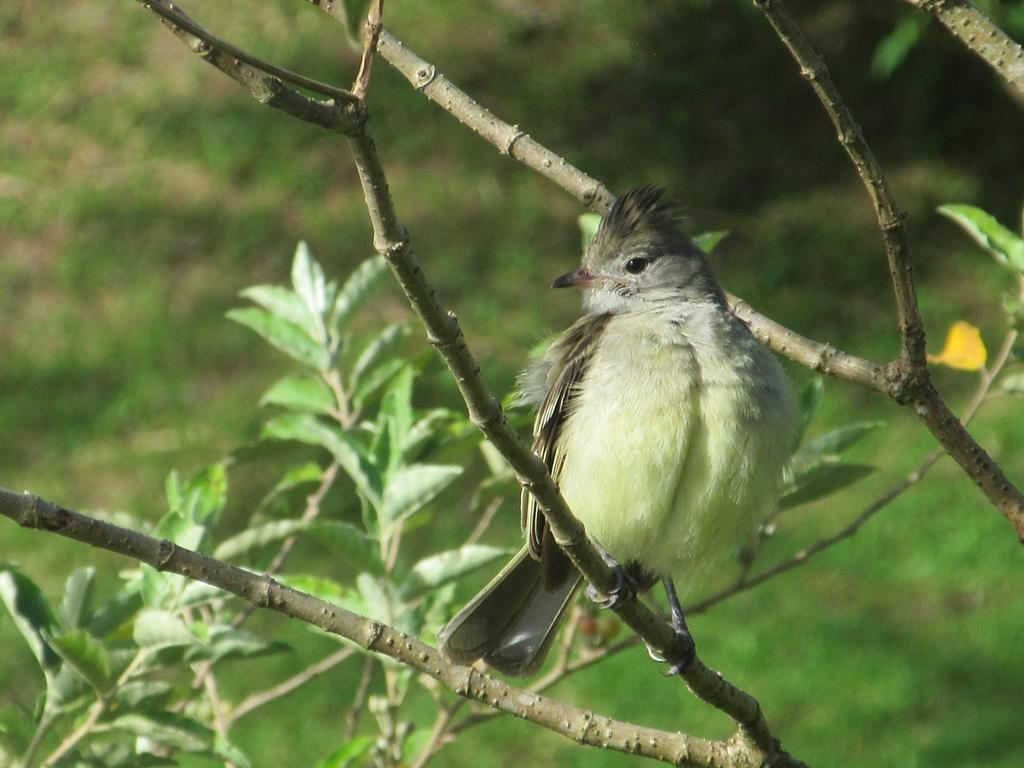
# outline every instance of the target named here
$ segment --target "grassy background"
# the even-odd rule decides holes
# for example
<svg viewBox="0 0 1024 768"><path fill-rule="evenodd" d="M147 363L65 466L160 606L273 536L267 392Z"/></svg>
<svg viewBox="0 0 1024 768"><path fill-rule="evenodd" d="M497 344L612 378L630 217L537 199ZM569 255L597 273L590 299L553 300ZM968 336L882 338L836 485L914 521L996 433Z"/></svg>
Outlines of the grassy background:
<svg viewBox="0 0 1024 768"><path fill-rule="evenodd" d="M245 285L285 280L295 241L305 238L331 273L341 277L370 252L369 228L344 140L259 107L231 82L198 60L138 6L82 0L51 13L21 1L0 8L0 319L0 482L84 509L122 510L153 521L162 513L162 480L173 467L191 473L257 434L257 397L288 364L248 332L222 317ZM879 236L865 196L813 96L758 13L743 2L578 3L513 1L429 3L391 0L387 12L391 30L486 105L619 191L638 183L661 182L684 204L696 230L731 229L714 260L723 283L775 319L840 347L883 360L897 349L891 297ZM1018 598L1024 563L1007 526L954 466L947 462L851 540L813 562L694 621L705 660L757 694L788 750L813 764L1018 766L1024 763L1024 606ZM1021 215L1020 109L983 66L932 25L893 76L881 81L868 73L876 46L909 11L891 2L802 3L797 8L890 176L899 204L907 209L920 296L933 351L953 319L969 319L994 348L1005 328L998 301L1006 280L934 207L945 202L978 203L1012 226ZM399 213L444 301L455 309L493 387L504 393L531 345L578 313L574 300L544 287L578 258L577 203L494 150L418 95L382 62L376 70L369 102ZM764 557L781 556L835 528L932 449L931 439L906 412L850 385L829 381L817 431L870 416L887 422L854 455L882 470L840 495L784 518ZM187 10L227 39L291 68L344 84L357 63L332 21L305 3L194 3ZM237 725L237 741L262 765L309 765L335 747L359 665L352 663ZM636 651L563 684L558 696L602 713L708 736L727 735L729 723L656 674ZM632 764L631 758L577 746L505 718L473 730L436 760L443 765ZM73 565L96 563L109 583L126 561L6 525L0 525L0 560L16 561L53 596ZM1012 478L1024 478L1020 400L988 405L973 430ZM0 701L32 701L40 680L6 614L0 618ZM293 643L297 653L267 663L267 680L277 679L324 653L322 641L269 615L252 626ZM252 472L235 478L224 534L242 527L252 500L275 479ZM419 391L424 405L458 401L436 365ZM961 409L974 376L937 370L937 385ZM393 288L380 294L370 321L382 323L409 315ZM517 522L508 518L490 532L494 542L513 543ZM226 696L240 698L253 681L232 678L226 664ZM454 514L446 526L452 539L472 523ZM330 574L330 553L309 551L306 557ZM414 702L417 721L428 725L431 703ZM442 503L462 509L455 493Z"/></svg>

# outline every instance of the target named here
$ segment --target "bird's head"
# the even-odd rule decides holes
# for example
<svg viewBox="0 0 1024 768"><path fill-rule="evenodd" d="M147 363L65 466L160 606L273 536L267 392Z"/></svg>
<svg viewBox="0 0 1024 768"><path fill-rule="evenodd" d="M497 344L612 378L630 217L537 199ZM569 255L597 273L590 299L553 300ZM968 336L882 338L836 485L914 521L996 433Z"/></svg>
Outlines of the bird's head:
<svg viewBox="0 0 1024 768"><path fill-rule="evenodd" d="M674 206L663 200L663 191L658 187L646 186L630 190L617 200L602 221L595 235L584 251L581 267L556 279L552 287L579 287L584 289L584 304L589 312L614 314L642 309L656 303L709 297L720 298L721 294L703 254L683 230Z"/></svg>

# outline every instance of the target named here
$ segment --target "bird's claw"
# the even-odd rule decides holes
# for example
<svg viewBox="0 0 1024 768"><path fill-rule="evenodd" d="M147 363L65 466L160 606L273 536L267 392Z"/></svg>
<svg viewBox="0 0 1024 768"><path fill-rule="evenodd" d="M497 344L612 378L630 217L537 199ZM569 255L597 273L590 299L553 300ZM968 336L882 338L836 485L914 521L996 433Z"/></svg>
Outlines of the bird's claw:
<svg viewBox="0 0 1024 768"><path fill-rule="evenodd" d="M670 607L671 617L670 624L675 633L676 645L674 656L675 660L671 667L664 673L666 677L672 677L686 672L692 665L696 658L696 649L694 640L688 628L685 618L685 614L671 579L663 577L663 582ZM669 660L661 653L647 644L647 650L652 659L659 662L665 662Z"/></svg>
<svg viewBox="0 0 1024 768"><path fill-rule="evenodd" d="M615 585L610 591L604 592L599 591L592 585L587 585L586 594L588 598L602 609L613 609L635 599L640 590L636 581L626 568L614 561L608 563L615 577Z"/></svg>
<svg viewBox="0 0 1024 768"><path fill-rule="evenodd" d="M684 673L689 670L696 658L696 652L695 643L691 634L683 629L674 626L676 641L673 655L674 660L670 667L664 672L664 676L671 677ZM670 661L665 655L645 642L646 649L650 657L656 662L663 663Z"/></svg>

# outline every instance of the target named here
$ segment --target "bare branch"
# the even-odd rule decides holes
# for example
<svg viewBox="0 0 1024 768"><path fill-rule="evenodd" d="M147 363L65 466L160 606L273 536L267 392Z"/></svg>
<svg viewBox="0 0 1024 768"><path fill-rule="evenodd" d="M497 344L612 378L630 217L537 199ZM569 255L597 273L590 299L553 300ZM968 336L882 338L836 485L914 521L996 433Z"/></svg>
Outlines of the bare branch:
<svg viewBox="0 0 1024 768"><path fill-rule="evenodd" d="M1013 90L1018 102L1024 104L1024 49L971 3L966 0L904 0L911 5L931 15L966 46L987 63Z"/></svg>
<svg viewBox="0 0 1024 768"><path fill-rule="evenodd" d="M378 42L382 27L383 0L373 0L369 9L364 31L364 43L358 72L352 90L353 94L361 100L365 99L371 75Z"/></svg>
<svg viewBox="0 0 1024 768"><path fill-rule="evenodd" d="M475 669L451 664L436 649L387 625L356 614L283 585L266 576L254 573L176 545L167 539L160 540L57 506L36 496L0 489L0 514L14 520L24 527L53 533L144 562L159 570L177 574L218 587L256 605L303 621L350 640L375 653L386 655L431 677L460 696L528 720L583 744L654 758L675 765L723 768L732 766L747 768L759 762L737 741L715 741L643 727L605 717L511 686Z"/></svg>
<svg viewBox="0 0 1024 768"><path fill-rule="evenodd" d="M860 128L842 99L823 60L810 46L782 0L754 0L754 5L760 8L799 66L801 75L807 79L836 129L838 139L853 163L873 204L883 238L895 293L902 346L901 360L908 370L925 370L925 335L914 288L903 212L898 209L882 170L866 141Z"/></svg>
<svg viewBox="0 0 1024 768"><path fill-rule="evenodd" d="M382 30L377 48L381 56L406 77L413 86L505 154L521 162L570 192L586 206L598 212L605 212L616 199L603 184L589 176L534 140L517 126L505 123L454 85L431 64L420 58L386 30Z"/></svg>
<svg viewBox="0 0 1024 768"><path fill-rule="evenodd" d="M889 384L884 366L868 359L859 357L840 350L830 344L809 339L757 312L747 302L728 292L727 299L735 314L746 322L751 331L760 342L777 353L819 373L854 382L867 388L888 394Z"/></svg>
<svg viewBox="0 0 1024 768"><path fill-rule="evenodd" d="M252 56L217 38L186 16L179 6L157 0L137 0L156 15L198 56L214 66L245 87L257 101L304 121L318 125L334 132L345 133L354 130L366 118L361 102L348 92L290 72ZM285 85L283 81L294 82L307 89L330 96L331 100L321 101L308 97Z"/></svg>
<svg viewBox="0 0 1024 768"><path fill-rule="evenodd" d="M366 656L359 682L350 707L345 716L345 734L346 740L351 740L356 733L360 716L366 703L376 661L373 657Z"/></svg>
<svg viewBox="0 0 1024 768"><path fill-rule="evenodd" d="M278 684L264 691L251 694L236 706L225 719L225 725L229 728L234 722L255 710L273 701L286 695L315 677L328 671L355 654L355 650L350 647L343 647Z"/></svg>
<svg viewBox="0 0 1024 768"><path fill-rule="evenodd" d="M903 213L898 211L882 172L861 131L839 94L824 63L808 43L782 0L754 0L755 5L762 10L808 80L837 130L839 140L856 168L873 203L885 243L890 272L895 291L902 348L901 356L887 366L888 394L900 404L909 406L943 447L1011 523L1020 541L1024 544L1024 495L1008 480L999 467L972 437L938 394L931 383L925 358L925 335L914 288Z"/></svg>

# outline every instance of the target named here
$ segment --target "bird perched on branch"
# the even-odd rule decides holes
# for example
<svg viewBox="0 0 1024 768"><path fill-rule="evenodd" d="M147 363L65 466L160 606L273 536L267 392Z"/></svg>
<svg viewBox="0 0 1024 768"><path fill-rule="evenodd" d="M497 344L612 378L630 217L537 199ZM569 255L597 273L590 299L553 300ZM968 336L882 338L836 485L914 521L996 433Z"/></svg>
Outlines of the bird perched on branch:
<svg viewBox="0 0 1024 768"><path fill-rule="evenodd" d="M582 288L585 315L559 337L544 356L520 376L520 401L540 405L534 427L533 451L544 460L569 507L615 567L620 587L598 601L608 605L664 580L677 631L693 646L671 579L695 583L726 553L750 536L776 503L783 466L788 459L795 414L789 387L776 359L755 340L746 325L732 313L702 251L684 232L674 210L655 187L631 189L613 205L584 252L581 267L554 280L554 288ZM521 517L527 546L440 632L441 651L458 664L481 659L499 671L515 675L531 674L541 665L581 576L554 540L537 501L524 490Z"/></svg>

